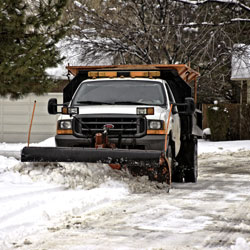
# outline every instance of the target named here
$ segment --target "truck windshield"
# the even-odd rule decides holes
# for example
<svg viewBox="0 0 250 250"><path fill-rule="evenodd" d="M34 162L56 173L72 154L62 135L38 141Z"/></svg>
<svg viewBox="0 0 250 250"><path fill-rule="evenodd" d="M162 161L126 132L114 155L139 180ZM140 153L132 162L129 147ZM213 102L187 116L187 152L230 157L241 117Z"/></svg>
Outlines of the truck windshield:
<svg viewBox="0 0 250 250"><path fill-rule="evenodd" d="M143 80L105 80L101 81L86 82L81 85L78 90L74 97L72 104L77 106L82 105L93 105L108 104L131 105L165 105L165 98L163 86L160 82Z"/></svg>

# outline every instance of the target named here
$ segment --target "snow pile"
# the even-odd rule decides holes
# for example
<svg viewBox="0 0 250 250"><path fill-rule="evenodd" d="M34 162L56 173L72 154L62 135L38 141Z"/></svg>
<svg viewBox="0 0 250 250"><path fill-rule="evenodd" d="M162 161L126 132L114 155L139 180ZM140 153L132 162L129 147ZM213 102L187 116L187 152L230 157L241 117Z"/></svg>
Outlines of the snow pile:
<svg viewBox="0 0 250 250"><path fill-rule="evenodd" d="M203 131L203 139L208 140L211 138L211 132L210 128L205 128Z"/></svg>
<svg viewBox="0 0 250 250"><path fill-rule="evenodd" d="M21 143L8 143L2 142L4 143L0 143L0 152L4 151L8 151L12 152L15 151L19 151L23 148L25 144Z"/></svg>
<svg viewBox="0 0 250 250"><path fill-rule="evenodd" d="M215 142L203 140L199 140L198 147L198 154L211 153L216 153L214 152L221 153L235 152L244 151L249 151L250 149L250 140L236 141L223 141Z"/></svg>
<svg viewBox="0 0 250 250"><path fill-rule="evenodd" d="M157 193L161 192L165 189L166 193L169 189L168 185L149 181L147 176L137 177L133 177L128 171L124 170L115 170L104 164L78 163L23 163L15 166L14 170L22 174L30 176L34 181L45 181L49 183L54 183L62 185L66 188L79 189L83 189L87 190L92 189L98 187L103 183L111 181L114 181L126 184L131 193L146 193L144 192Z"/></svg>
<svg viewBox="0 0 250 250"><path fill-rule="evenodd" d="M28 145L25 143L8 143L2 142L4 143L0 143L0 156L13 157L17 158L15 159L20 159L20 153L23 148L24 147ZM55 141L54 137L51 137L39 143L33 143L29 145L34 147L37 146L45 147L47 146L51 147L55 147ZM1 159L0 161L0 167L1 165Z"/></svg>
<svg viewBox="0 0 250 250"><path fill-rule="evenodd" d="M168 185L149 181L147 177L134 177L126 170L121 171L112 169L107 165L103 164L67 163L23 163L12 157L0 156L0 249L52 249L75 249L73 248L54 248L35 246L35 241L50 242L39 238L42 233L57 240L56 232L63 233L68 236L77 232L72 230L78 230L79 234L83 232L89 245L93 241L92 249L116 249L120 242L124 242L126 238L132 240L125 247L138 250L141 243L144 247L148 244L148 249L153 249L149 243L153 242L155 248L162 248L164 242L175 244L174 239L180 240L180 246L187 235L196 235L202 239L202 233L212 232L216 235L207 238L208 246L218 243L223 236L224 231L218 233L217 226L227 227L237 231L236 241L228 241L228 249L235 250L250 250L249 238L243 233L249 230L247 209L249 203L242 203L249 199L249 188L248 161L250 154L250 141L213 142L200 140L198 147L200 158L199 182L195 184L191 183L182 184L174 183L173 188L168 194ZM25 144L12 144L0 143L0 151L19 151ZM54 138L50 138L38 144L32 144L32 146L55 146ZM113 248L109 246L102 248L97 244L104 239L108 239L106 244L113 244ZM82 249L86 249L80 234L79 241L75 246L83 244ZM235 231L225 231L226 235ZM70 239L68 237L68 244L73 244ZM233 221L237 221L237 225L233 225ZM35 235L33 239L30 235ZM231 205L230 209L226 206Z"/></svg>
<svg viewBox="0 0 250 250"><path fill-rule="evenodd" d="M33 143L29 146L33 146L46 147L53 147L57 146L55 144L55 139L56 138L53 137L49 138L39 143Z"/></svg>
<svg viewBox="0 0 250 250"><path fill-rule="evenodd" d="M0 174L1 174L7 171L19 163L19 161L12 157L10 158L8 158L4 156L0 155Z"/></svg>
<svg viewBox="0 0 250 250"><path fill-rule="evenodd" d="M237 238L236 241L235 245L231 246L231 250L250 250L250 243L247 243L246 240L240 237L241 238Z"/></svg>
<svg viewBox="0 0 250 250"><path fill-rule="evenodd" d="M63 216L69 212L74 215L87 211L112 201L122 199L128 195L129 191L127 185L124 183L113 180L110 178L103 178L96 183L87 178L83 182L86 188L80 186L76 184L81 182L82 174L78 177L78 169L71 170L66 168L60 173L51 171L55 166L52 165L47 168L39 165L38 169L21 163L13 158L7 158L0 155L0 205L1 209L0 222L0 249L7 249L13 245L17 241L22 239L27 235L37 232L43 228L49 227L57 217ZM95 181L106 171L102 168L95 177ZM85 167L82 172L89 176L88 169ZM71 171L70 176L64 176L63 174L67 175ZM73 190L70 186L78 188Z"/></svg>
<svg viewBox="0 0 250 250"><path fill-rule="evenodd" d="M59 217L61 218L67 214L76 215L117 200L123 199L132 193L167 193L169 189L168 185L149 181L147 177L141 177L135 178L126 171L120 171L111 169L108 165L100 164L68 163L23 163L12 157L6 157L0 154L0 201L1 213L0 218L1 222L0 227L0 248L7 249L26 237L26 235L35 233L44 228L48 228L55 223L55 219ZM24 144L11 144L1 143L0 150L16 152L20 151ZM32 146L55 146L53 137L38 144L32 144Z"/></svg>

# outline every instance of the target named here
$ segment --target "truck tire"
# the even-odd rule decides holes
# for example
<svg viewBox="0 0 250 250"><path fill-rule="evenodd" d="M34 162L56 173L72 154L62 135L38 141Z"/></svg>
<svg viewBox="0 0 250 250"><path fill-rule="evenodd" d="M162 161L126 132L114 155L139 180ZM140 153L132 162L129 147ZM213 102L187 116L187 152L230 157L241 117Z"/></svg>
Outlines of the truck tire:
<svg viewBox="0 0 250 250"><path fill-rule="evenodd" d="M187 150L186 157L187 161L185 165L184 176L185 182L193 182L193 183L197 182L198 173L198 169L197 152L197 138L194 137L193 139L187 142Z"/></svg>

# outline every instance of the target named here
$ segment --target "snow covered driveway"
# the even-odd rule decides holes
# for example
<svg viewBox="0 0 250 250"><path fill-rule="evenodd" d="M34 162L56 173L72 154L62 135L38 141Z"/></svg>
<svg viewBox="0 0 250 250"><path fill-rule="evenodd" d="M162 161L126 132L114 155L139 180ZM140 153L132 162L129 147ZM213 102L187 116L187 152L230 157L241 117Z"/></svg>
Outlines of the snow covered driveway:
<svg viewBox="0 0 250 250"><path fill-rule="evenodd" d="M0 249L58 250L109 249L222 249L243 250L250 249L250 141L234 142L222 142L216 143L199 141L199 176L198 183L179 184L173 183L172 188L168 194L166 186L150 182L145 178L133 178L127 173L115 171L104 165L92 164L30 164L24 164L11 157L0 156ZM2 145L2 150L10 148L12 145Z"/></svg>

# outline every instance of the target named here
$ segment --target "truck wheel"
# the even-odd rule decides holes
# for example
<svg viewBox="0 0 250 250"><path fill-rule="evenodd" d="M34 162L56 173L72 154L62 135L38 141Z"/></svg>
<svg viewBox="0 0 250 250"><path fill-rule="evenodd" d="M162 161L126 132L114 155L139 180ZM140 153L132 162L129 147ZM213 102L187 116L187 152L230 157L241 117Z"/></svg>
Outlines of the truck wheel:
<svg viewBox="0 0 250 250"><path fill-rule="evenodd" d="M193 183L197 182L198 173L198 169L197 152L197 140L195 137L193 140L188 143L189 154L187 156L187 164L185 168L184 174L185 182L193 182Z"/></svg>

